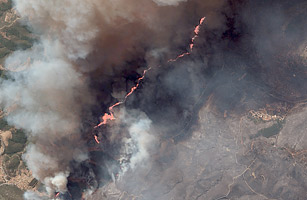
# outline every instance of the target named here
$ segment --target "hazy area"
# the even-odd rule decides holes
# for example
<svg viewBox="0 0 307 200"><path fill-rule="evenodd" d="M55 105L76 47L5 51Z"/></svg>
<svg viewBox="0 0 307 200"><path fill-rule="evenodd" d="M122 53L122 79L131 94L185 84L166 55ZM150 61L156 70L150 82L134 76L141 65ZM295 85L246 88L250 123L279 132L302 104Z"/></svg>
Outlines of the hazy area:
<svg viewBox="0 0 307 200"><path fill-rule="evenodd" d="M61 200L132 199L138 200L201 199L207 200L240 199L260 200L264 199L303 200L307 197L307 106L307 3L302 0L225 0L58 0L50 1L30 0L26 1L4 0L0 2L0 133L0 199L24 199L28 200L53 199Z"/></svg>

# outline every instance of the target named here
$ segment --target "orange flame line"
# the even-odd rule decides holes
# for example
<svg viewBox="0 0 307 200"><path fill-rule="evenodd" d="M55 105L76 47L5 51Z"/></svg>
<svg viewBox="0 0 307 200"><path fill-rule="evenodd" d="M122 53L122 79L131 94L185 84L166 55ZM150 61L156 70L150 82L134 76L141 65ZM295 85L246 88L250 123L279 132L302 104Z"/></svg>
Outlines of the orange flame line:
<svg viewBox="0 0 307 200"><path fill-rule="evenodd" d="M100 143L97 136L95 134L94 137L95 141L99 144Z"/></svg>
<svg viewBox="0 0 307 200"><path fill-rule="evenodd" d="M116 103L109 107L109 113L105 113L101 118L102 120L98 125L93 128L95 128L99 127L99 126L107 124L108 121L111 120L115 120L115 118L112 109L113 111L113 108L124 103L130 95L132 95L135 90L139 87L140 83L145 77L146 73L152 68L150 66L149 68L143 71L143 76L137 79L137 84L133 87L131 88L129 93L126 94L123 101L120 101ZM96 137L94 136L96 141L97 141L96 139L97 135Z"/></svg>
<svg viewBox="0 0 307 200"><path fill-rule="evenodd" d="M200 30L201 25L204 23L205 17L203 17L202 19L201 17L199 24L195 27L194 31L194 35L191 40L191 43L190 43L188 52L183 53L179 55L174 59L169 59L168 62L174 62L183 57L187 55L190 55L190 51L191 53L194 47L194 42L197 37L198 37Z"/></svg>
<svg viewBox="0 0 307 200"><path fill-rule="evenodd" d="M60 194L59 191L55 196L56 199Z"/></svg>
<svg viewBox="0 0 307 200"><path fill-rule="evenodd" d="M115 120L115 118L112 109L113 111L113 108L120 105L124 103L130 95L132 95L135 90L139 87L140 83L144 78L146 74L151 68L150 66L149 68L143 71L143 75L137 80L137 84L133 87L131 88L129 93L126 94L123 101L120 101L116 103L109 107L109 113L106 113L101 117L102 121L97 125L93 128L101 127L99 126L104 125L110 120ZM178 60L178 59L190 54L191 53L194 47L194 42L197 37L198 37L200 30L201 25L204 23L205 17L203 17L202 19L201 17L199 24L195 27L194 31L194 35L195 34L191 40L191 44L189 46L189 51L181 54L179 55L174 59L170 59L166 62L174 62ZM97 143L99 143L97 136L94 136Z"/></svg>

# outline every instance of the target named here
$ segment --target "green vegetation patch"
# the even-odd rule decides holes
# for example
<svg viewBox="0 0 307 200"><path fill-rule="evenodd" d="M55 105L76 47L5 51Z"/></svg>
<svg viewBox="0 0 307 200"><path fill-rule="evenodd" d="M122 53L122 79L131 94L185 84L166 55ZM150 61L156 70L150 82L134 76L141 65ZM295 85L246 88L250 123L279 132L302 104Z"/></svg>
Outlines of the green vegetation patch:
<svg viewBox="0 0 307 200"><path fill-rule="evenodd" d="M14 141L9 140L8 145L5 149L5 152L3 153L10 155L20 152L22 152L24 150L25 146L25 144L18 143L12 142Z"/></svg>
<svg viewBox="0 0 307 200"><path fill-rule="evenodd" d="M20 164L21 159L20 159L19 155L16 154L14 155L13 156L9 158L9 160L4 163L5 168L8 175L11 176L15 176L17 171Z"/></svg>
<svg viewBox="0 0 307 200"><path fill-rule="evenodd" d="M23 191L17 187L13 185L1 185L0 188L0 200L23 200L23 195L24 191Z"/></svg>
<svg viewBox="0 0 307 200"><path fill-rule="evenodd" d="M6 131L12 128L12 126L8 125L7 121L3 118L0 118L0 130L2 131Z"/></svg>
<svg viewBox="0 0 307 200"><path fill-rule="evenodd" d="M12 132L12 137L11 141L15 142L16 143L24 144L28 141L27 140L25 132L19 129Z"/></svg>
<svg viewBox="0 0 307 200"><path fill-rule="evenodd" d="M0 50L0 58L4 58L5 57L9 54L10 54L10 50L9 50L6 48L2 47Z"/></svg>
<svg viewBox="0 0 307 200"><path fill-rule="evenodd" d="M268 138L278 134L281 130L283 127L284 121L277 121L277 123L276 123L271 126L267 128L262 129L257 132L258 133L250 137L252 139L256 138L260 136L262 136Z"/></svg>
<svg viewBox="0 0 307 200"><path fill-rule="evenodd" d="M8 77L5 71L1 70L0 71L0 79L2 79L7 80L8 78ZM0 118L0 120L1 120L1 119Z"/></svg>
<svg viewBox="0 0 307 200"><path fill-rule="evenodd" d="M0 3L0 16L1 16L6 12L12 8L12 0L8 0L8 2L6 3L4 2Z"/></svg>
<svg viewBox="0 0 307 200"><path fill-rule="evenodd" d="M8 140L8 145L5 149L4 153L10 155L21 152L23 151L26 145L27 140L26 135L23 130L16 130L12 131L12 138Z"/></svg>
<svg viewBox="0 0 307 200"><path fill-rule="evenodd" d="M0 48L5 48L11 51L13 51L17 50L17 44L15 43L11 40L9 40L5 38L1 35L0 36Z"/></svg>
<svg viewBox="0 0 307 200"><path fill-rule="evenodd" d="M30 42L30 43L34 42L34 38L33 40L32 35L28 27L24 25L17 23L12 26L8 27L5 27L3 30L3 32L7 32L6 33L9 37L13 37Z"/></svg>
<svg viewBox="0 0 307 200"><path fill-rule="evenodd" d="M19 50L24 50L32 47L32 46L35 41L35 39L30 29L26 26L22 24L17 21L13 20L10 22L4 22L5 14L6 12L10 11L11 8L12 10L12 1L10 0L6 3L2 2L1 4L0 2L0 8L1 26L0 26L2 34L0 36L0 64L3 63L4 59L11 53L14 51Z"/></svg>
<svg viewBox="0 0 307 200"><path fill-rule="evenodd" d="M7 27L6 27L1 31L5 32L9 39L5 38L1 35L0 38L0 45L2 48L6 48L11 51L14 51L20 49L25 49L30 48L35 41L35 40L29 29L25 26L19 23L16 23L11 26ZM5 55L6 52L5 52L1 54L3 55L1 56Z"/></svg>
<svg viewBox="0 0 307 200"><path fill-rule="evenodd" d="M9 161L10 157L8 155L4 155L3 157L3 161L4 163Z"/></svg>

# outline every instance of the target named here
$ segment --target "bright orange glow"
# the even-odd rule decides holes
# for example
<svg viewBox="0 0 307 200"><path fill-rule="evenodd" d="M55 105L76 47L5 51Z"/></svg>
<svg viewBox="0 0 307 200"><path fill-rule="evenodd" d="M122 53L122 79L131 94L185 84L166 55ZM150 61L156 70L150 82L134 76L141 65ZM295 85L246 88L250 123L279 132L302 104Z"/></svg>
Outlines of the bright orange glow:
<svg viewBox="0 0 307 200"><path fill-rule="evenodd" d="M55 196L56 199L60 194L59 191Z"/></svg>
<svg viewBox="0 0 307 200"><path fill-rule="evenodd" d="M136 85L130 89L130 93L129 91L125 96L123 101L120 101L116 103L109 107L109 112L104 114L101 118L102 121L96 126L93 128L96 128L106 124L111 120L115 120L113 109L115 107L120 105L124 103L130 95L132 95L135 90L139 87L140 83L144 78L146 74L151 68L149 67L148 69L143 71L143 75L137 81ZM201 25L204 23L205 17L203 17L202 19L201 17L199 24L195 27L194 31L194 35L191 40L191 44L189 46L189 50L186 52L179 55L174 59L170 59L166 62L174 62L178 60L178 59L190 54L192 51L194 46L194 42L197 37L198 37L200 30ZM99 143L97 136L94 136L97 143Z"/></svg>
<svg viewBox="0 0 307 200"><path fill-rule="evenodd" d="M201 25L204 23L205 17L203 17L202 19L201 17L199 24L195 27L194 31L194 35L191 40L191 44L189 46L189 50L186 52L179 55L174 59L169 59L168 62L174 62L178 60L178 59L190 54L190 51L191 53L194 47L194 42L197 37L198 37L200 30Z"/></svg>
<svg viewBox="0 0 307 200"><path fill-rule="evenodd" d="M150 70L151 70L151 67L147 68L149 69L144 70L142 75L141 77L137 79L136 85L132 87L128 93L125 96L123 100L118 102L114 104L108 108L108 112L104 114L101 118L101 122L93 128L97 128L103 125L106 125L108 122L116 119L114 115L114 113L113 108L125 103L128 97L133 94L134 91L140 86L140 82L145 78L146 73ZM176 58L170 59L166 62L174 62L183 57L187 55L190 55L194 47L194 42L197 37L198 37L200 30L201 25L204 23L205 17L203 17L202 19L201 17L199 24L195 27L194 32L195 35L192 37L191 42L189 46L189 50L188 51L177 56ZM100 142L97 135L94 135L94 138L97 144L100 144ZM96 147L88 150L92 151L101 151L101 149ZM82 200L84 200L85 199L84 192L82 195ZM56 198L58 197L60 193L57 193L55 197ZM119 173L114 176L119 177ZM122 169L122 166L119 167Z"/></svg>
<svg viewBox="0 0 307 200"><path fill-rule="evenodd" d="M110 120L114 120L115 118L112 112L109 113L111 114L106 113L101 117L102 121L96 126L94 127L96 128L102 125L108 124L107 123L107 121ZM113 109L109 109L110 111ZM114 107L109 107L112 108Z"/></svg>
<svg viewBox="0 0 307 200"><path fill-rule="evenodd" d="M131 89L129 93L125 96L125 100L139 87L140 81L144 79L147 72L148 71L152 68L148 68L148 69L143 71L143 76L141 77L137 80L137 84L133 87Z"/></svg>
<svg viewBox="0 0 307 200"><path fill-rule="evenodd" d="M184 52L186 53L181 54L174 59L169 59L168 62L174 62L180 58L184 57L185 56L191 54L188 52Z"/></svg>
<svg viewBox="0 0 307 200"><path fill-rule="evenodd" d="M200 30L200 27L203 23L205 19L205 17L204 17L202 18L201 18L198 26L196 26L196 28L194 30L195 35L198 35Z"/></svg>
<svg viewBox="0 0 307 200"><path fill-rule="evenodd" d="M95 141L99 144L100 143L97 136L95 134L94 137Z"/></svg>
<svg viewBox="0 0 307 200"><path fill-rule="evenodd" d="M116 103L109 107L109 113L105 113L101 118L102 120L97 126L93 127L96 128L103 125L107 124L107 122L111 120L115 120L115 118L113 112L113 108L124 103L130 95L132 95L135 90L139 87L140 83L145 77L146 73L152 68L149 68L145 70L144 69L142 77L138 78L137 80L137 84L133 87L131 88L129 93L126 94L123 101L120 101ZM97 143L99 143L98 139L97 141L96 138L97 136L94 136Z"/></svg>

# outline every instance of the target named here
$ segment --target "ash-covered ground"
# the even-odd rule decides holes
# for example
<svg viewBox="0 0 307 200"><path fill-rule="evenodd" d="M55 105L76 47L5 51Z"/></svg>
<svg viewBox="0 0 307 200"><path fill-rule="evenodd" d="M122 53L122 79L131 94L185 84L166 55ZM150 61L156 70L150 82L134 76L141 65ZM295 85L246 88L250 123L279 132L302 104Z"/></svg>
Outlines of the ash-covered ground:
<svg viewBox="0 0 307 200"><path fill-rule="evenodd" d="M144 200L167 199L305 199L307 195L306 161L307 147L306 137L307 61L307 4L302 0L289 1L285 0L226 0L211 1L203 0L123 0L113 1L85 0L75 2L71 0L46 2L32 0L27 2L13 1L22 21L37 37L32 48L15 52L6 59L7 77L1 81L0 102L6 112L8 123L26 131L28 138L28 146L23 158L33 175L43 186L36 191L25 192L25 199L140 199ZM8 72L15 67L23 70Z"/></svg>

